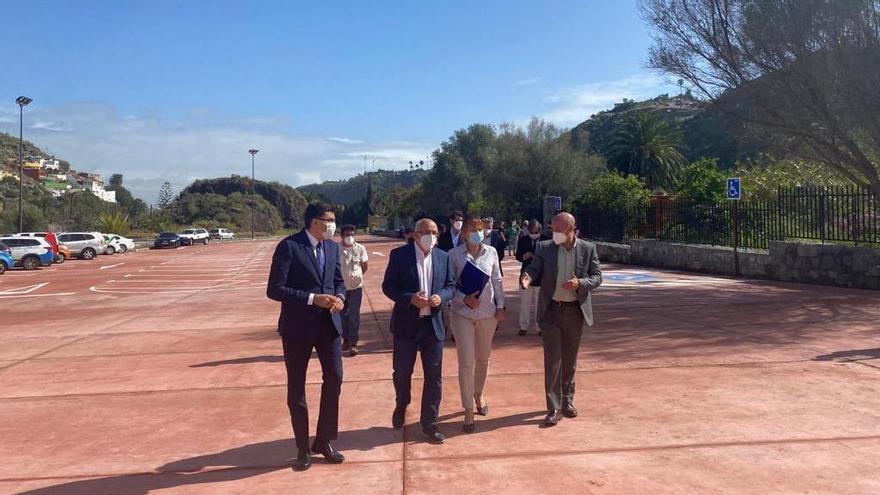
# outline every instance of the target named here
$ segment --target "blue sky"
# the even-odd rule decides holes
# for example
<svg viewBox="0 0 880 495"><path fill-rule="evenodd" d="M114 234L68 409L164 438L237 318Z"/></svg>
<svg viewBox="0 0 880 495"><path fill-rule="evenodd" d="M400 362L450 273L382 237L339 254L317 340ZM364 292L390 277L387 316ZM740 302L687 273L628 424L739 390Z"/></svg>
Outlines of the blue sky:
<svg viewBox="0 0 880 495"><path fill-rule="evenodd" d="M258 146L258 176L296 185L346 177L363 170L363 154L381 168L401 168L411 159L423 158L456 129L475 123L525 122L534 115L564 126L574 125L624 97L640 98L671 90L661 77L643 67L651 37L638 14L635 0L599 1L292 2L277 1L47 1L7 2L4 11L20 21L3 23L0 41L8 58L0 77L0 130L17 133L16 95L25 94L36 100L26 111L26 135L80 169L123 173L134 193L152 202L163 179L179 188L196 178L249 172L248 148Z"/></svg>

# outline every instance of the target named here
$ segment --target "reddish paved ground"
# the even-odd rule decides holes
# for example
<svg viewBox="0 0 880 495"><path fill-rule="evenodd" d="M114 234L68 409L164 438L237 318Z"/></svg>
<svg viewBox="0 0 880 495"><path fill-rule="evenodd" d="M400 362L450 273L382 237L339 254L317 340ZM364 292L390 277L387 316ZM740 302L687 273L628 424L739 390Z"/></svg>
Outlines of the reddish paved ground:
<svg viewBox="0 0 880 495"><path fill-rule="evenodd" d="M477 424L477 434L461 435L454 345L447 346L442 414L447 443L437 447L421 442L415 423L400 433L389 428L393 401L388 326L390 304L378 288L386 257L372 255L364 308L364 355L345 361L339 448L348 458L343 466L316 465L304 474L288 469L293 454L280 343L274 332L278 306L263 295L273 242L196 246L175 252L146 251L89 262L74 261L38 272L8 272L0 281L0 493L78 494L359 493L651 493L781 493L880 494L880 293L716 278L606 266L607 283L595 296L597 326L583 338L576 400L582 415L548 431L537 427L543 413L542 356L538 336L516 337L517 290L509 290L511 318L497 336L487 393L492 413ZM316 361L310 370L310 403L316 406L320 375ZM393 243L370 243L368 251L385 254ZM507 285L513 289L516 267L509 264Z"/></svg>

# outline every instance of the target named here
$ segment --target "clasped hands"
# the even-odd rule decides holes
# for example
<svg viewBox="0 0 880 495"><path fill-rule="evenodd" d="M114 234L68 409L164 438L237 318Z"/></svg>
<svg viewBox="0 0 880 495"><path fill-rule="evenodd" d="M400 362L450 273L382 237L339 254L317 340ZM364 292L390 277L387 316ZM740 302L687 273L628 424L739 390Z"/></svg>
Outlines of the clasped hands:
<svg viewBox="0 0 880 495"><path fill-rule="evenodd" d="M314 304L319 307L328 310L332 313L340 313L344 308L344 301L340 298L336 296L327 294L317 294L314 299Z"/></svg>
<svg viewBox="0 0 880 495"><path fill-rule="evenodd" d="M410 302L412 305L419 309L430 308L435 308L440 307L442 303L442 299L439 295L435 294L429 297L426 296L426 293L420 292L413 295Z"/></svg>

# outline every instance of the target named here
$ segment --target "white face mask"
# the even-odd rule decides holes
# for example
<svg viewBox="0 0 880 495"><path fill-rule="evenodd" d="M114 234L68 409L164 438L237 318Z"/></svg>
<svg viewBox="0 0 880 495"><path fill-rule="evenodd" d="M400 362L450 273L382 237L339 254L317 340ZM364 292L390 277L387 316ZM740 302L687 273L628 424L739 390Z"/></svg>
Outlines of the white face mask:
<svg viewBox="0 0 880 495"><path fill-rule="evenodd" d="M345 244L350 246L354 244L355 240L356 239L352 236L350 235L343 238L343 241Z"/></svg>
<svg viewBox="0 0 880 495"><path fill-rule="evenodd" d="M560 245L563 244L568 241L568 235L564 233L557 232L553 232L553 240L556 245Z"/></svg>
<svg viewBox="0 0 880 495"><path fill-rule="evenodd" d="M435 235L431 234L423 234L419 239L419 244L421 248L425 251L430 251L435 245L437 240Z"/></svg>
<svg viewBox="0 0 880 495"><path fill-rule="evenodd" d="M336 229L336 223L334 222L330 222L325 225L324 240L331 240L333 237L335 233Z"/></svg>
<svg viewBox="0 0 880 495"><path fill-rule="evenodd" d="M484 238L483 233L476 231L475 232L471 232L468 238L468 243L473 245L477 245L481 243L482 243Z"/></svg>
<svg viewBox="0 0 880 495"><path fill-rule="evenodd" d="M463 221L459 220L455 220L452 225L454 230L459 231L462 229L463 225Z"/></svg>

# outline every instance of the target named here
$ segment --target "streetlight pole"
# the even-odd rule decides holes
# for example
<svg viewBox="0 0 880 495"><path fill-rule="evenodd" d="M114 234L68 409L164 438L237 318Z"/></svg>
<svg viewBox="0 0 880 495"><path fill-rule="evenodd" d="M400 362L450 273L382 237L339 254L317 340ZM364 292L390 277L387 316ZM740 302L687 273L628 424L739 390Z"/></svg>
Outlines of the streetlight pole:
<svg viewBox="0 0 880 495"><path fill-rule="evenodd" d="M16 99L16 103L20 106L20 130L19 153L19 183L20 187L19 196L19 225L18 232L22 232L23 230L23 108L32 102L32 99L24 96L21 96Z"/></svg>
<svg viewBox="0 0 880 495"><path fill-rule="evenodd" d="M252 157L252 192L251 196L252 222L252 240L255 239L255 155L260 151L257 149L250 149L249 152Z"/></svg>

